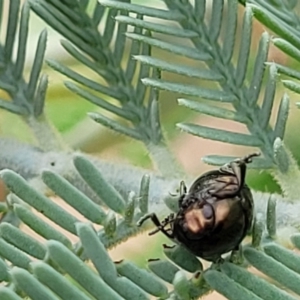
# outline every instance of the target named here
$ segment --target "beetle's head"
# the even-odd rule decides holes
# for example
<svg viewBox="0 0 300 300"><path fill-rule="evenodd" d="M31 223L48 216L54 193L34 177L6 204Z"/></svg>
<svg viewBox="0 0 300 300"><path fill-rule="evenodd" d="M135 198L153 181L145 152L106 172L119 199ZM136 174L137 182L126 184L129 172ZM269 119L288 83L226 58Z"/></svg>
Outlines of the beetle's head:
<svg viewBox="0 0 300 300"><path fill-rule="evenodd" d="M238 198L229 198L220 200L215 198L211 198L204 201L197 201L193 203L188 207L181 212L181 225L183 229L189 238L194 239L198 239L206 235L209 235L213 230L225 228L232 225L232 223L237 221L236 218L241 218L241 208Z"/></svg>

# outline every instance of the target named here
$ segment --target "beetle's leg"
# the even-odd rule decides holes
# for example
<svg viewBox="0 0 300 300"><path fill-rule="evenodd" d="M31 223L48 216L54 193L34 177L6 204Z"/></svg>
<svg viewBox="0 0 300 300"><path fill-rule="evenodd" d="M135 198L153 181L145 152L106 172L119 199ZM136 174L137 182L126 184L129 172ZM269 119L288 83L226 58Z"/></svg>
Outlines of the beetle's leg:
<svg viewBox="0 0 300 300"><path fill-rule="evenodd" d="M227 164L220 168L220 171L225 173L229 173L235 176L237 180L237 183L236 183L238 187L236 191L235 191L237 194L244 185L244 183L246 172L246 164L250 163L252 162L252 158L260 155L259 151L254 153L250 154L242 158L237 159Z"/></svg>
<svg viewBox="0 0 300 300"><path fill-rule="evenodd" d="M179 196L182 196L186 194L187 192L187 188L184 181L181 181L180 184L179 189L176 190L177 193L179 193ZM173 197L178 196L178 194L174 194L169 192L169 194Z"/></svg>
<svg viewBox="0 0 300 300"><path fill-rule="evenodd" d="M149 235L151 235L156 233L159 231L160 231L166 235L168 237L172 239L173 237L173 233L169 233L164 227L168 224L172 222L174 218L174 214L169 215L162 223L159 220L156 214L155 213L151 213L144 216L137 222L137 226L141 226L147 219L151 219L151 220L157 228L157 229L149 233Z"/></svg>
<svg viewBox="0 0 300 300"><path fill-rule="evenodd" d="M248 155L241 159L240 160L247 164L247 163L251 163L252 162L252 158L255 157L260 156L261 153L259 152L255 152L253 153Z"/></svg>
<svg viewBox="0 0 300 300"><path fill-rule="evenodd" d="M166 226L174 221L174 214L172 213L164 219L161 223L160 226L157 226L157 229L154 230L149 233L149 235L152 235L160 231L166 235L168 237L172 239L173 237L173 233L172 228L165 229Z"/></svg>
<svg viewBox="0 0 300 300"><path fill-rule="evenodd" d="M186 194L187 192L187 188L184 181L181 181L180 184L179 192L180 196L182 196Z"/></svg>
<svg viewBox="0 0 300 300"><path fill-rule="evenodd" d="M179 209L182 205L184 197L185 196L187 192L187 188L184 181L181 181L180 184L179 189L176 190L177 194L174 194L169 192L170 196L174 197L178 197L178 195L179 193L178 204Z"/></svg>
<svg viewBox="0 0 300 300"><path fill-rule="evenodd" d="M137 226L140 227L146 220L151 219L153 223L157 226L160 226L161 225L160 222L157 217L155 213L150 213L148 214L147 214L140 218L137 223Z"/></svg>
<svg viewBox="0 0 300 300"><path fill-rule="evenodd" d="M242 158L237 159L234 161L230 163L231 168L233 164L237 164L236 165L241 167L242 166L247 166L245 165L252 162L252 158L255 157L260 156L260 152L255 152L250 154L249 154Z"/></svg>
<svg viewBox="0 0 300 300"><path fill-rule="evenodd" d="M184 198L187 192L187 188L184 181L181 181L180 184L179 192L180 196L178 200L178 204L179 208L182 207L183 201Z"/></svg>
<svg viewBox="0 0 300 300"><path fill-rule="evenodd" d="M252 158L255 157L260 156L260 152L256 152L251 154L245 156L245 157L238 159L230 163L230 167L232 168L233 174L237 177L239 188L241 188L244 184L245 177L246 171L246 164L250 163L252 162Z"/></svg>
<svg viewBox="0 0 300 300"><path fill-rule="evenodd" d="M214 186L214 188L209 192L213 195L215 195L221 198L228 196L228 195L233 196L238 194L244 185L245 178L246 172L246 164L244 159L238 159L227 164L220 168L220 172L222 172L225 176L220 176L214 180L219 184Z"/></svg>
<svg viewBox="0 0 300 300"><path fill-rule="evenodd" d="M178 207L181 208L183 203L184 195L183 195L179 197L178 202Z"/></svg>
<svg viewBox="0 0 300 300"><path fill-rule="evenodd" d="M240 190L244 185L245 178L246 172L246 163L242 160L237 162L233 162L229 165L231 165L231 168L237 180L238 190Z"/></svg>
<svg viewBox="0 0 300 300"><path fill-rule="evenodd" d="M220 172L221 171L225 173L228 173L235 174L234 170L234 165L236 165L238 167L242 165L245 165L252 162L252 158L255 157L260 156L260 152L256 152L249 154L242 158L238 158L233 161L226 164L220 168Z"/></svg>

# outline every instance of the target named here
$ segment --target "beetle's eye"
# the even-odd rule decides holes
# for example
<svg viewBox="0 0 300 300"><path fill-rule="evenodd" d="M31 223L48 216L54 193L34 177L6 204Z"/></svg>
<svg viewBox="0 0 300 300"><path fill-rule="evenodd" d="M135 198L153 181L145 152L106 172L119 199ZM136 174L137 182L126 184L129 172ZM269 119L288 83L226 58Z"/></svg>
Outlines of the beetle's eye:
<svg viewBox="0 0 300 300"><path fill-rule="evenodd" d="M202 209L203 215L205 218L206 219L211 219L213 216L213 209L211 205L207 204L205 204Z"/></svg>

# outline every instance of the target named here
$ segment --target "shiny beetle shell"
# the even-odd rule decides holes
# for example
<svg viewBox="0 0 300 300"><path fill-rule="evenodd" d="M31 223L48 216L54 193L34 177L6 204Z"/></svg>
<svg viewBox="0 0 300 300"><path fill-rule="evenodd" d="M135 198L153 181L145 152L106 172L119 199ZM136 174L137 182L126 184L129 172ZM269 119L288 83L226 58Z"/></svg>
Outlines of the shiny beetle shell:
<svg viewBox="0 0 300 300"><path fill-rule="evenodd" d="M172 240L182 245L195 255L207 260L216 261L225 253L237 249L251 226L253 215L253 201L251 193L245 182L246 168L246 164L251 162L253 157L258 156L260 153L254 153L242 158L231 162L225 165L218 170L210 171L197 178L188 191L182 181L180 188L179 209L177 214L171 214L161 222L154 213L149 214L144 216L137 224L140 225L149 218L153 221L157 228L151 234L161 231Z"/></svg>

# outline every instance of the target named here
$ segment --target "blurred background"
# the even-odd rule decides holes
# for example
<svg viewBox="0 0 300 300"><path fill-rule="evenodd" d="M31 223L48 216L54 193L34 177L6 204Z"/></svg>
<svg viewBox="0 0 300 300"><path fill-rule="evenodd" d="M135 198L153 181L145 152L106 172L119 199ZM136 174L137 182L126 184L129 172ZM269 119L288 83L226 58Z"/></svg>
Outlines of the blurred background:
<svg viewBox="0 0 300 300"><path fill-rule="evenodd" d="M46 106L46 114L62 135L64 139L73 149L88 153L111 161L127 163L149 169L153 167L143 144L112 132L91 120L86 116L87 112L100 110L98 107L70 92L63 84L64 76L54 71L45 64L43 72L49 74L49 85ZM252 151L251 149L240 146L234 146L191 136L176 129L175 123L191 121L195 123L211 127L223 128L227 130L238 130L234 122L219 120L191 112L191 110L178 106L176 100L180 95L162 91L160 95L161 122L171 150L189 177L197 177L204 172L212 168L201 161L202 156L210 154L236 155L241 156ZM39 33L46 27L48 31L48 38L46 58L54 59L81 73L89 76L95 81L99 80L94 73L90 72L66 53L60 45L61 36L51 29L31 12L27 58L27 70L30 70L31 65ZM145 234L129 241L112 250L111 255L116 261L126 257L141 266L145 266L147 259L162 257L162 243L172 244L160 234L149 237ZM19 117L6 111L0 110L0 137L9 137L30 143L34 142L32 135ZM295 133L298 129L299 113L294 103L298 100L290 92L291 104L290 114L285 137L285 142L299 163L300 157L300 140ZM247 176L247 182L252 189L268 192L280 192L279 187L267 171L250 170ZM249 73L251 71L251 65L254 61L257 47L261 35L266 29L254 20L254 27L252 41L253 56L250 61ZM296 67L295 62L287 59L285 55L270 45L269 60ZM131 1L137 3L148 4L155 7L163 7L162 1L147 0L149 1ZM151 54L162 59L170 59L162 50L153 49ZM285 91L278 77L277 104ZM164 72L163 77L167 80L178 80L174 74ZM242 15L244 7L240 6L240 15L238 28L241 28ZM207 299L223 299L212 293ZM177 55L176 62L180 59L184 63L190 63L185 59ZM181 82L191 83L190 79L182 77ZM0 91L0 98L7 99L7 95ZM0 40L4 39L5 30L1 30ZM240 128L240 132L246 132L246 128ZM276 108L273 112L273 118L277 113ZM3 24L6 24L4 12ZM209 9L210 1L207 1ZM4 1L7 5L9 1Z"/></svg>

